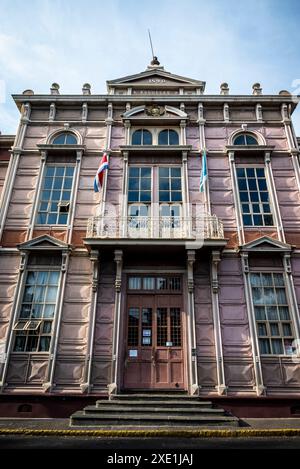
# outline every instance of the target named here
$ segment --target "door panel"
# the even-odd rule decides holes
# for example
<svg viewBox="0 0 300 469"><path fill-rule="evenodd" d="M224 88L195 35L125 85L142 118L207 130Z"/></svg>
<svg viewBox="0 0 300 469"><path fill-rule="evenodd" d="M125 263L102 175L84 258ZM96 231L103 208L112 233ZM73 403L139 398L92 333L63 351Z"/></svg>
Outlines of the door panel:
<svg viewBox="0 0 300 469"><path fill-rule="evenodd" d="M182 295L178 294L128 294L127 299L126 355L124 370L124 388L130 389L185 389L184 373L185 369L184 365Z"/></svg>

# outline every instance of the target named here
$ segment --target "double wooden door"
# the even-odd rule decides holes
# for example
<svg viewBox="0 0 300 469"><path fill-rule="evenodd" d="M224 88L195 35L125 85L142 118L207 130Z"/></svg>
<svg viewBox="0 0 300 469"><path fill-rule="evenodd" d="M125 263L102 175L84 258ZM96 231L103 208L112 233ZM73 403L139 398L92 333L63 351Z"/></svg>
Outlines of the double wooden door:
<svg viewBox="0 0 300 469"><path fill-rule="evenodd" d="M184 334L182 304L182 294L170 293L172 294L127 294L127 314L126 343L123 388L128 389L185 389L184 342Z"/></svg>

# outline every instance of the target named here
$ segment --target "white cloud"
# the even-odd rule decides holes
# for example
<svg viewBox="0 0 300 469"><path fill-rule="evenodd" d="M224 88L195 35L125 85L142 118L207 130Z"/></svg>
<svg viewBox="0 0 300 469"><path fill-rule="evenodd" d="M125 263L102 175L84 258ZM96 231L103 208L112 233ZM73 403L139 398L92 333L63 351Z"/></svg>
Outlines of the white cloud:
<svg viewBox="0 0 300 469"><path fill-rule="evenodd" d="M93 0L27 0L26 4L18 0L0 0L1 11L7 12L1 19L0 50L0 78L6 82L7 93L18 93L30 87L36 92L47 93L52 82L59 82L62 93L80 93L83 82L90 82L94 93L105 92L105 80L142 71L150 61L151 55L146 28L151 27L155 53L168 71L207 81L206 93L218 94L220 82L228 81L231 94L250 94L253 82L261 82L265 93L276 93L281 89L288 89L292 79L300 75L298 63L292 56L298 51L299 39L292 27L287 28L281 12L274 9L274 0L254 0L250 3L218 0L184 0L154 0L150 3L137 0L112 0L108 2ZM11 106L11 100L7 99L7 105ZM286 66L285 59L290 65Z"/></svg>

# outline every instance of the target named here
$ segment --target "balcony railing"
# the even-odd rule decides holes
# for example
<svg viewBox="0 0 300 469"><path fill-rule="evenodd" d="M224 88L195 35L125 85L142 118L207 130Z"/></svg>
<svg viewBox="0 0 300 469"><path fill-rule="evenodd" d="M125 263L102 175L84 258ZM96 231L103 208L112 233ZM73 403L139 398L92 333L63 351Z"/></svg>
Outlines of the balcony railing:
<svg viewBox="0 0 300 469"><path fill-rule="evenodd" d="M164 216L158 217L136 216L119 217L106 215L89 218L87 232L87 238L115 239L126 238L138 239L136 238L149 239L224 239L224 234L223 225L216 215L205 215L197 217L188 217Z"/></svg>

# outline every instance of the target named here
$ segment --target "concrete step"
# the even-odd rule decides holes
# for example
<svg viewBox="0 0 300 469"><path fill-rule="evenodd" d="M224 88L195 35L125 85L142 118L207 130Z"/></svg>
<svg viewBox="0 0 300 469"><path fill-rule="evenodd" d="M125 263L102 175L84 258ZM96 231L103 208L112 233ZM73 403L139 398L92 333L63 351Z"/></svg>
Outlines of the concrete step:
<svg viewBox="0 0 300 469"><path fill-rule="evenodd" d="M94 414L98 413L102 415L106 414L117 415L120 413L131 413L139 414L137 413L150 414L154 413L156 414L160 413L164 415L179 415L179 414L188 416L191 415L202 415L200 416L209 415L224 415L224 410L222 409L203 408L187 407L183 406L170 408L168 407L156 406L152 406L126 405L122 406L118 405L102 406L96 405L98 406L88 406L83 409L84 413L90 414L90 413Z"/></svg>
<svg viewBox="0 0 300 469"><path fill-rule="evenodd" d="M110 396L110 400L135 400L133 401L140 400L158 400L163 401L168 400L166 401L173 400L180 400L184 401L199 400L198 396L190 396L185 392L178 391L180 392L164 393L156 393L152 392L146 393L118 394Z"/></svg>
<svg viewBox="0 0 300 469"><path fill-rule="evenodd" d="M154 426L156 427L167 426L238 426L238 420L236 417L228 416L204 416L194 415L184 416L180 415L150 414L121 413L115 416L96 413L86 413L83 411L78 411L71 416L71 426L88 426L92 427L107 426L111 426L115 425L124 427L125 426L133 427L136 426Z"/></svg>
<svg viewBox="0 0 300 469"><path fill-rule="evenodd" d="M179 407L183 406L189 408L189 407L200 408L204 407L207 408L212 408L212 401L200 401L193 398L191 399L187 399L183 400L179 399L163 400L154 400L149 397L148 399L126 400L119 400L115 399L111 400L96 400L96 406L106 406L110 407L112 405L121 405L119 406L128 405L133 406L138 405L146 407L163 406L168 408Z"/></svg>

